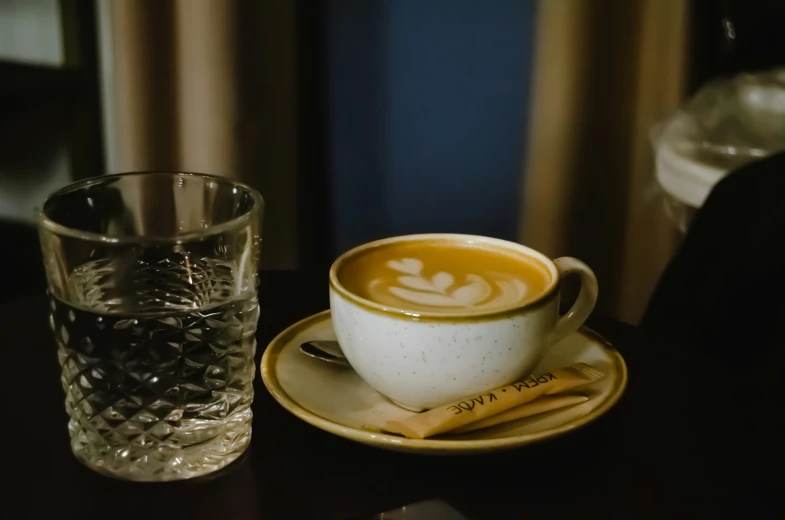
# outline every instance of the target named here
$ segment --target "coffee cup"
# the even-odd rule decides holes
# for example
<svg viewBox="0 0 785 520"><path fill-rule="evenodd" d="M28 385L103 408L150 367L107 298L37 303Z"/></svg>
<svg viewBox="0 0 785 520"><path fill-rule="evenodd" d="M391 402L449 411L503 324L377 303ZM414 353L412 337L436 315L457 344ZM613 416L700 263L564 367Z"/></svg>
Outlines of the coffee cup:
<svg viewBox="0 0 785 520"><path fill-rule="evenodd" d="M592 311L597 297L597 280L591 269L579 260L567 257L552 260L537 251L516 243L482 236L447 234L421 234L382 239L353 248L335 260L330 270L330 305L335 334L348 361L365 382L398 405L411 410L419 411L498 388L530 374L538 363L545 349L577 330ZM581 286L577 299L565 315L559 316L560 283L563 277L574 274L580 278Z"/></svg>

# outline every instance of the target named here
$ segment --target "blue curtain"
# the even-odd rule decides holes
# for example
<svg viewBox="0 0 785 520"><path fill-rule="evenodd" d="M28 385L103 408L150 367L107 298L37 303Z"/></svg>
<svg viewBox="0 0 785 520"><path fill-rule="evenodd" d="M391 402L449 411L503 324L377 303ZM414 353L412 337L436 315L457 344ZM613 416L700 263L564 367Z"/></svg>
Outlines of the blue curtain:
<svg viewBox="0 0 785 520"><path fill-rule="evenodd" d="M535 2L530 0L497 0L490 2L463 0L397 0L393 1L331 0L328 4L329 127L336 248L340 251L370 239L399 234L423 232L465 232L512 239L516 238L531 68Z"/></svg>

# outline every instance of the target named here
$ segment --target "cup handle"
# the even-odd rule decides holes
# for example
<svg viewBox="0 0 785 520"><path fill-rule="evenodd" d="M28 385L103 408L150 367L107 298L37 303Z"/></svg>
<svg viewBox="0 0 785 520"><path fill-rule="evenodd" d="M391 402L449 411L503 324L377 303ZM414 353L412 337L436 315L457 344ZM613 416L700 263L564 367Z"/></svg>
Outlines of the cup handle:
<svg viewBox="0 0 785 520"><path fill-rule="evenodd" d="M555 344L563 339L568 335L577 331L580 326L584 323L592 311L596 303L598 294L598 285L596 277L592 270L584 263L576 258L568 257L561 257L553 261L558 270L560 279L572 274L579 275L581 284L579 294L570 309L558 319L550 344Z"/></svg>

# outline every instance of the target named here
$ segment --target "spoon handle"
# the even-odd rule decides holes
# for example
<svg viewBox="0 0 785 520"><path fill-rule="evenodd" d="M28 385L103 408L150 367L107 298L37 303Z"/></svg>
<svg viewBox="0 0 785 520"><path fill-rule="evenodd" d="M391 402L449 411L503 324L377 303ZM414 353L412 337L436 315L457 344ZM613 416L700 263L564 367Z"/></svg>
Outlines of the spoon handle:
<svg viewBox="0 0 785 520"><path fill-rule="evenodd" d="M337 342L332 342L313 341L302 343L299 350L304 354L315 359L325 362L347 367L350 366L337 345ZM330 350L340 355L334 355L324 349L324 343L335 343L335 347Z"/></svg>
<svg viewBox="0 0 785 520"><path fill-rule="evenodd" d="M314 347L334 357L340 358L345 360L347 358L342 351L338 342L337 341L318 340L306 342L310 344Z"/></svg>

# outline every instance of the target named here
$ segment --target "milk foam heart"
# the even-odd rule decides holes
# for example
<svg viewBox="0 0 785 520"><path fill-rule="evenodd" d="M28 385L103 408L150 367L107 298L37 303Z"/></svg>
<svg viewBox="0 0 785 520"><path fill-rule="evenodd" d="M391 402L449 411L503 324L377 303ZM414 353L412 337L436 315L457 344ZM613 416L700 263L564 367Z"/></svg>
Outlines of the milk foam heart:
<svg viewBox="0 0 785 520"><path fill-rule="evenodd" d="M386 264L390 270L403 273L392 280L380 277L372 280L368 283L367 292L371 299L377 302L394 307L409 307L413 305L431 310L466 309L477 311L487 311L511 307L525 301L530 289L525 280L509 273L480 272L467 274L457 278L452 273L445 271L437 271L430 277L423 274L424 262L416 258L404 258L400 260L389 260Z"/></svg>
<svg viewBox="0 0 785 520"><path fill-rule="evenodd" d="M371 249L348 262L338 275L349 290L373 302L392 308L440 314L492 312L517 307L539 296L551 282L552 277L547 268L532 257L497 248L444 240L397 243L394 247Z"/></svg>

